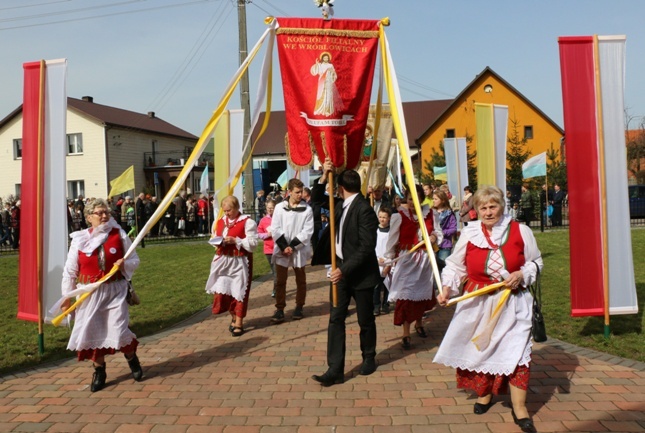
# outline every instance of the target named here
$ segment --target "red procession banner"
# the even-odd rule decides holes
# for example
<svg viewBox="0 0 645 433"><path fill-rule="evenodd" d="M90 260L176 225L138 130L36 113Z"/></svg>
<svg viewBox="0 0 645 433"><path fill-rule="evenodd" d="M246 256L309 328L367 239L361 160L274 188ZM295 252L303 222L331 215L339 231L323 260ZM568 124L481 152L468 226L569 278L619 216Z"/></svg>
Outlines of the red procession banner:
<svg viewBox="0 0 645 433"><path fill-rule="evenodd" d="M292 165L299 169L312 166L314 149L321 160L328 155L336 168L356 168L360 163L362 153L378 45L378 20L327 20L308 18L278 18L277 41L282 78L288 134L285 140L288 157Z"/></svg>

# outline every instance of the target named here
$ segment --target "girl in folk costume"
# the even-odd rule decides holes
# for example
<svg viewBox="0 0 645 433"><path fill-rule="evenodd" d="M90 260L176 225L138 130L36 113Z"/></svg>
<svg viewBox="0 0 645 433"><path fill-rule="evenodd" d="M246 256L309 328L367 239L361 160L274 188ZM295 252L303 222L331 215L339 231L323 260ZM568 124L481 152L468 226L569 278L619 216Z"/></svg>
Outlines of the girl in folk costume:
<svg viewBox="0 0 645 433"><path fill-rule="evenodd" d="M504 195L498 187L486 186L479 189L473 196L473 204L478 213L479 221L472 221L464 229L442 273L443 289L437 300L444 306L448 299L459 294L459 287L465 279L464 292L472 292L502 280L511 291L501 290L468 299L459 303L434 361L457 369L457 388L472 389L479 397L474 406L474 414L485 414L493 403L492 396L506 391L510 387L513 420L527 433L535 430L525 405L528 385L531 356L532 297L527 287L536 281L538 269L543 267L540 251L530 228L511 219L510 215L504 215Z"/></svg>
<svg viewBox="0 0 645 433"><path fill-rule="evenodd" d="M272 219L275 207L275 203L271 198L262 203L266 211L266 215L262 217L258 225L258 237L263 240L263 251L270 265L272 273L274 277L274 287L272 297L275 297L275 265L272 261L272 258L274 250L274 240L272 236L272 228L271 230Z"/></svg>
<svg viewBox="0 0 645 433"><path fill-rule="evenodd" d="M240 213L240 205L238 199L233 196L227 196L222 201L224 216L213 224L211 244L217 247L206 286L206 292L214 295L213 314L228 312L231 316L231 323L228 329L235 338L244 334L243 320L247 312L250 288L252 280L253 262L253 252L258 242L256 222L248 216Z"/></svg>
<svg viewBox="0 0 645 433"><path fill-rule="evenodd" d="M89 359L93 361L95 370L90 389L94 393L104 388L106 381L105 355L120 351L124 353L136 382L142 380L143 373L136 351L138 344L135 334L128 328L129 320L129 311L126 299L128 294L128 283L139 264L139 259L135 251L124 261L125 252L131 247L131 240L111 216L107 202L102 199L95 199L85 206L84 212L90 228L75 232L70 235L72 240L63 272L62 287L63 301L61 307L63 311L69 308L71 293L77 289L77 284L96 283L116 265L120 268L111 278L104 283L83 303L76 310L74 325L67 348L76 351L78 361Z"/></svg>
<svg viewBox="0 0 645 433"><path fill-rule="evenodd" d="M411 348L410 325L414 322L415 331L422 338L428 337L422 325L423 313L433 308L437 304L434 295L432 270L427 251L421 248L410 254L404 254L422 240L411 192L407 191L405 196L406 201L391 218L386 257L391 259L397 256L402 256L395 264L393 268L389 296L389 300L395 302L394 325L403 326L402 345L406 350ZM433 221L433 217L429 206L425 205L422 209L425 224L432 244L441 243L443 236L437 221ZM421 186L417 186L417 193L419 197L423 197L423 191Z"/></svg>

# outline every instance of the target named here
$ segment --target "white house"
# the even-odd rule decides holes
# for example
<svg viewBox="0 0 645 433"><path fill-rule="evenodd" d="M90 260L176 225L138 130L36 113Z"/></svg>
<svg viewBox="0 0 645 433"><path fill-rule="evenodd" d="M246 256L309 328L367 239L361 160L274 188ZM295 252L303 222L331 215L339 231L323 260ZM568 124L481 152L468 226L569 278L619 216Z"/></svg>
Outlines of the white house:
<svg viewBox="0 0 645 433"><path fill-rule="evenodd" d="M154 112L143 114L94 103L93 98L87 96L80 99L68 98L67 117L67 156L66 161L67 195L69 199L82 195L86 197L107 197L109 190L109 181L117 177L130 166L134 165L136 192L146 190L161 195L165 193L199 138L157 117ZM20 195L22 139L22 105L0 121L0 164L2 175L0 179L0 198L9 195ZM195 167L199 172L204 168Z"/></svg>

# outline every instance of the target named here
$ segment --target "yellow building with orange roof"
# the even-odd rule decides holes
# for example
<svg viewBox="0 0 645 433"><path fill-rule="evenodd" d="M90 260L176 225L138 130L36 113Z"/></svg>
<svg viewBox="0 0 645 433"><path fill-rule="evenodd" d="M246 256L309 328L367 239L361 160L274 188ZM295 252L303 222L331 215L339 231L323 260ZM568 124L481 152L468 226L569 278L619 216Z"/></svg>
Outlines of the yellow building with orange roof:
<svg viewBox="0 0 645 433"><path fill-rule="evenodd" d="M561 139L564 134L563 129L516 89L489 67L486 67L451 103L416 141L421 150L423 173L427 174L426 165L434 150L439 152L439 147L444 138L463 137L472 137L473 141L468 144L470 153L476 150L477 139L476 134L475 103L507 105L509 110L508 130L507 135L512 136L515 121L520 139L527 138L527 146L533 156L548 150L553 146L562 156Z"/></svg>

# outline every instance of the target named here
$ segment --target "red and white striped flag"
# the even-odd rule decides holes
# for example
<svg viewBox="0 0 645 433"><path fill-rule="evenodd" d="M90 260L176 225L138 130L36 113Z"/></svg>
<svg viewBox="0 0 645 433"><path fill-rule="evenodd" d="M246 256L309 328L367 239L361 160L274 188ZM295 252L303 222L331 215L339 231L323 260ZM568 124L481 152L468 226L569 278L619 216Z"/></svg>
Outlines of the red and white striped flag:
<svg viewBox="0 0 645 433"><path fill-rule="evenodd" d="M629 221L628 194L624 124L624 86L625 36L559 37L568 179L571 262L571 300L572 316L604 315L606 306L611 314L632 314L638 312ZM608 291L608 306L605 300Z"/></svg>
<svg viewBox="0 0 645 433"><path fill-rule="evenodd" d="M19 265L18 319L32 321L48 320L47 312L60 296L62 273L67 254L66 160L66 111L67 107L66 80L67 61L61 60L31 62L23 64L24 74L21 203L21 231Z"/></svg>

